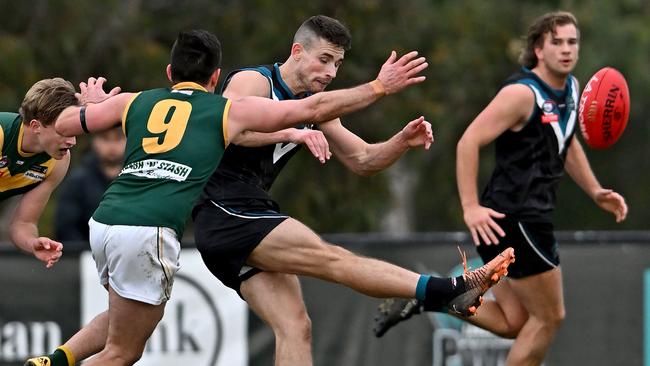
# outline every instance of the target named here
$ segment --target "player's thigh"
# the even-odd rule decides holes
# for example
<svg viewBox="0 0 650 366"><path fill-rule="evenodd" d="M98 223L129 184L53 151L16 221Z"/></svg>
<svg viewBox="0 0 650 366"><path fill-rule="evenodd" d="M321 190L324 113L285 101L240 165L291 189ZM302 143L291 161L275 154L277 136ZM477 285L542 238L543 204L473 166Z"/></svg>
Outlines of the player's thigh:
<svg viewBox="0 0 650 366"><path fill-rule="evenodd" d="M309 320L303 298L299 280L296 275L273 272L261 272L243 282L240 289L242 296L247 302L254 312L274 329L282 328L292 330L297 330L304 326L309 327Z"/></svg>
<svg viewBox="0 0 650 366"><path fill-rule="evenodd" d="M334 246L326 243L310 228L293 218L288 218L270 232L253 251L248 259L248 264L269 271L296 273L303 273L306 269L321 264L336 252Z"/></svg>
<svg viewBox="0 0 650 366"><path fill-rule="evenodd" d="M562 283L562 274L560 266L553 269L539 274L518 279L513 279L509 280L511 286L521 303L530 315L538 318L547 319L560 319L564 317L565 310L564 303Z"/></svg>

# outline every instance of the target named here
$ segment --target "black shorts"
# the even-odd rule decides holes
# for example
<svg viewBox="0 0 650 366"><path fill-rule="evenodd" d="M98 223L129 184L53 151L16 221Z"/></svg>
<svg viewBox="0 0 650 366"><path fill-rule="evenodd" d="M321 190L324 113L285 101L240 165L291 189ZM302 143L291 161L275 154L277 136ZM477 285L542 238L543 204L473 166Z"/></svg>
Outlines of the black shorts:
<svg viewBox="0 0 650 366"><path fill-rule="evenodd" d="M225 204L221 202L207 201L195 207L193 213L196 246L200 253L204 262L211 273L227 286L239 292L241 282L260 272L260 269L247 266L246 262L250 254L271 231L289 217L278 212L277 205L271 201L252 200L241 204Z"/></svg>
<svg viewBox="0 0 650 366"><path fill-rule="evenodd" d="M560 262L558 250L558 245L553 233L553 225L550 223L544 223L524 222L506 219L494 219L506 233L506 237L499 237L499 245L485 245L481 239L482 244L477 247L477 251L485 263L491 260L508 247L513 247L515 251L515 262L510 265L508 269L508 276L514 278L522 278L545 272L559 266Z"/></svg>

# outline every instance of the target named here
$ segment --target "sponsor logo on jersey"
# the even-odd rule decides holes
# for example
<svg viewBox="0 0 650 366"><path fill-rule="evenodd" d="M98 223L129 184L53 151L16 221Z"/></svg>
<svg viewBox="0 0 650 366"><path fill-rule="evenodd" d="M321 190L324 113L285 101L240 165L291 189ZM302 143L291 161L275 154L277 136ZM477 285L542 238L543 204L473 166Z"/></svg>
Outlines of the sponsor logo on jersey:
<svg viewBox="0 0 650 366"><path fill-rule="evenodd" d="M33 180L38 181L42 181L45 179L45 175L46 174L31 170L29 170L24 173L23 174L24 177Z"/></svg>
<svg viewBox="0 0 650 366"><path fill-rule="evenodd" d="M10 161L9 157L5 155L0 158L0 168L3 168L9 166L11 161Z"/></svg>
<svg viewBox="0 0 650 366"><path fill-rule="evenodd" d="M45 174L47 173L48 168L49 167L36 164L33 165L29 167L30 170L40 173Z"/></svg>
<svg viewBox="0 0 650 366"><path fill-rule="evenodd" d="M188 177L192 170L190 166L166 160L150 159L145 159L127 164L120 173L120 175L129 174L152 179L169 179L177 181L185 181Z"/></svg>
<svg viewBox="0 0 650 366"><path fill-rule="evenodd" d="M549 123L558 122L559 120L559 116L556 114L552 114L552 113L550 114L545 114L541 116L541 121L544 123Z"/></svg>
<svg viewBox="0 0 650 366"><path fill-rule="evenodd" d="M554 111L556 106L556 103L552 100L546 100L542 105L542 109L544 113L550 113Z"/></svg>

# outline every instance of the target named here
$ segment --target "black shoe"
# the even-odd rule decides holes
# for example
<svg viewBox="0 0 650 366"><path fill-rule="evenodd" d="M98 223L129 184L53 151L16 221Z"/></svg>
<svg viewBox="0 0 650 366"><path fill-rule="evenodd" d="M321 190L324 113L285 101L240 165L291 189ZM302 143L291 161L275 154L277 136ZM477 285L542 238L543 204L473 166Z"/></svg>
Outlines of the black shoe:
<svg viewBox="0 0 650 366"><path fill-rule="evenodd" d="M376 337L382 337L388 330L399 322L407 320L415 314L420 314L422 311L422 306L420 300L414 299L390 298L383 301L378 307L378 314L375 318L375 327L372 329Z"/></svg>

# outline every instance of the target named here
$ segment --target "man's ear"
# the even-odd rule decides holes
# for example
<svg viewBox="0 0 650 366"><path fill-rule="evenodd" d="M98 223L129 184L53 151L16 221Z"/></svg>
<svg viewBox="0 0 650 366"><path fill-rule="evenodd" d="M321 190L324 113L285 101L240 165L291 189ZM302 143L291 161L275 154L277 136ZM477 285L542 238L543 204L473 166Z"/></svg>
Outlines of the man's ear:
<svg viewBox="0 0 650 366"><path fill-rule="evenodd" d="M169 81L173 83L171 71L171 64L168 64L166 68L166 73Z"/></svg>
<svg viewBox="0 0 650 366"><path fill-rule="evenodd" d="M40 132L40 129L42 126L41 122L35 119L33 119L29 122L28 127L28 128L32 129L35 132Z"/></svg>
<svg viewBox="0 0 650 366"><path fill-rule="evenodd" d="M301 59L303 52L304 54L304 48L302 44L298 43L293 43L291 50L291 56L294 60L295 61L300 61L300 57Z"/></svg>

